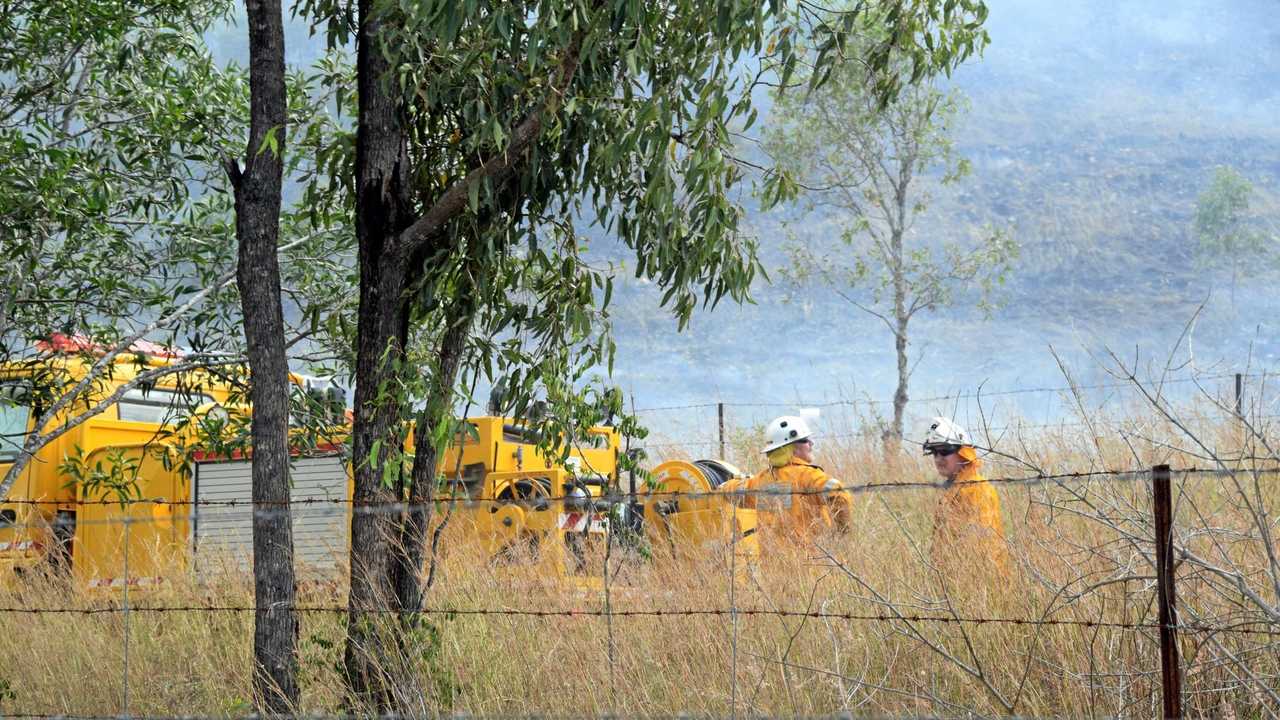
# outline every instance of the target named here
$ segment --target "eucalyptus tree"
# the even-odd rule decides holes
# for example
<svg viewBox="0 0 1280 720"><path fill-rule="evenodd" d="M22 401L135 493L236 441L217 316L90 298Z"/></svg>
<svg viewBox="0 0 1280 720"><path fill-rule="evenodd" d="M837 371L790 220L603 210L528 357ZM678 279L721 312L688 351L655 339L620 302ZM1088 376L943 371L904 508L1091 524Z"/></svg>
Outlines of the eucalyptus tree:
<svg viewBox="0 0 1280 720"><path fill-rule="evenodd" d="M252 523L255 613L253 685L260 709L271 715L286 715L295 710L299 699L297 668L298 621L294 608L296 593L289 476L289 382L278 253L288 124L285 49L282 9L279 0L245 0L249 38L250 130L243 161L227 159L226 167L235 198L236 233L238 241L237 283L242 305L250 379L252 466L252 494L255 511Z"/></svg>
<svg viewBox="0 0 1280 720"><path fill-rule="evenodd" d="M534 390L546 394L552 409L542 421L547 438L563 438L621 404L616 393L598 392L605 410L582 401L588 369L610 364L613 348L606 329L612 270L591 266L579 251L578 220L594 222L630 249L636 274L664 288L663 303L683 326L698 306L743 299L760 269L753 242L740 232L736 192L746 175L734 153L733 131L754 121L753 91L765 83L790 85L800 64L813 60L815 86L828 69L850 61L882 66L895 54L909 56L922 77L961 61L982 42L979 0L892 2L882 16L882 42L850 52L858 11L822 18L820 7L808 2L598 2L587 0L416 2L309 0L301 8L337 47L355 40L354 79L336 70L329 82L356 85L354 138L334 151L330 178L317 178L314 195L349 193L358 243L359 305L355 326L353 455L357 506L389 507L408 499L405 513L361 512L353 516L346 666L354 698L391 710L403 699L409 679L389 666L402 636L379 637L372 611L390 602L401 612L402 633L417 626L424 582L422 572L440 449L456 428L452 417L461 377L510 368L517 413ZM760 180L766 203L788 197L793 187L785 175L770 173ZM817 58L804 58L791 41L801 30L816 41ZM416 454L409 459L401 444L410 419L416 420Z"/></svg>
<svg viewBox="0 0 1280 720"><path fill-rule="evenodd" d="M911 321L921 313L937 311L965 292L985 310L991 288L1002 282L1018 249L1007 233L989 228L952 227L941 233L921 233L916 226L937 187L958 182L968 173L968 164L955 150L952 134L964 103L957 91L942 91L907 58L895 57L881 65L844 64L830 73L828 81L819 88L778 88L764 143L767 153L802 182L808 211L822 210L838 229L838 245L802 240L789 246L790 263L782 273L795 283L817 282L888 328L894 340L897 379L891 424L884 431L885 439L901 441L912 365L909 347ZM868 17L862 42L874 42L882 33L874 16ZM884 87L901 88L886 98Z"/></svg>
<svg viewBox="0 0 1280 720"><path fill-rule="evenodd" d="M7 393L4 402L32 403L37 410L0 485L2 498L42 447L93 415L106 411L123 393L188 369L240 365L246 357L242 323L257 340L249 342L255 422L271 428L240 439L273 464L255 462L255 499L288 498L285 419L290 401L283 348L305 334L322 334L331 310L311 301L313 288L323 285L327 304L349 280L333 228L347 217L320 207L292 208L280 218L282 160L289 161L285 172L304 177L317 145L329 146L335 129L322 111L331 95L309 85L307 76L291 72L286 94L283 62L271 69L278 83L261 94L281 101L250 123L250 91L240 67L218 65L203 40L208 30L229 17L230 2L69 0L46 3L0 3L0 148L7 166L0 178L0 250L7 262L0 269L0 362L31 383L36 394ZM288 557L278 552L258 558L259 604L273 614L257 617L254 682L265 711L280 712L296 697L296 624L291 607L293 576ZM130 358L144 343L188 346L174 362L156 367L139 360L139 374L107 397L90 400L118 358ZM73 336L56 351L83 353L91 370L85 378L59 377L56 363L45 363L48 341L60 334ZM288 514L255 515L255 531L266 530L265 548L287 549ZM237 258L231 186L268 211L255 225L250 211L237 213L246 252ZM279 313L282 293L306 327L284 326ZM273 272L276 254L285 255L284 285L254 279ZM284 111L295 120L287 125L296 142L287 143ZM223 161L243 151L245 167ZM286 146L299 151L284 159Z"/></svg>
<svg viewBox="0 0 1280 720"><path fill-rule="evenodd" d="M1198 196L1192 226L1197 245L1196 254L1201 264L1211 267L1221 263L1229 266L1231 273L1230 299L1233 307L1239 277L1266 255L1269 249L1269 238L1260 229L1250 211L1256 192L1250 181L1233 168L1226 166L1217 166L1208 187Z"/></svg>

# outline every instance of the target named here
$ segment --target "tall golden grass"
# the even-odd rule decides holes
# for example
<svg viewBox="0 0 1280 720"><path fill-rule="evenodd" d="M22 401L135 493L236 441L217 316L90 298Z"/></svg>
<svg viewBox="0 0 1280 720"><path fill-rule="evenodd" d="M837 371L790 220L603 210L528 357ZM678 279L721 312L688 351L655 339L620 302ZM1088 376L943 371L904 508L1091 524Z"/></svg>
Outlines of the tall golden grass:
<svg viewBox="0 0 1280 720"><path fill-rule="evenodd" d="M980 561L943 571L931 563L931 517L938 490L923 488L858 493L852 530L800 546L769 546L758 562L735 556L724 546L681 560L612 546L608 588L600 584L605 550L592 547L588 581L562 581L536 562L493 564L456 536L445 542L438 579L427 595L429 608L582 611L617 611L673 611L661 616L429 614L405 650L420 682L404 693L405 712L458 712L479 715L828 715L1154 716L1160 712L1160 677L1150 527L1150 483L1142 479L1101 478L998 486L1013 568L1004 578ZM131 714L239 716L251 713L252 612L131 613L93 615L0 613L0 713L113 714ZM1259 523L1275 525L1280 474L1175 477L1177 543L1202 562L1179 557L1177 591L1182 623L1280 631L1265 607L1280 608L1273 547L1263 541ZM1207 466L1205 447L1221 458L1260 452L1265 429L1246 443L1238 424L1184 412L1186 430L1136 412L1101 424L1007 432L991 444L1019 461L988 455L987 476L1025 476L1043 472ZM1181 639L1188 714L1268 718L1280 713L1280 636L1184 630ZM345 615L318 611L301 616L301 714L346 712L341 672ZM872 437L832 433L818 444L819 461L848 485L933 480L931 465L907 451L889 453ZM182 580L129 599L135 605L252 605L251 582L230 571L212 581ZM108 600L51 580L32 579L0 598L3 607L99 607ZM304 585L302 604L340 608L345 601L344 585L332 580ZM679 610L770 610L883 617L879 620L739 613L681 616ZM752 430L735 434L736 460L754 465ZM912 620L917 617L1028 620L1028 624ZM1136 628L1041 623L1037 620L1134 624Z"/></svg>

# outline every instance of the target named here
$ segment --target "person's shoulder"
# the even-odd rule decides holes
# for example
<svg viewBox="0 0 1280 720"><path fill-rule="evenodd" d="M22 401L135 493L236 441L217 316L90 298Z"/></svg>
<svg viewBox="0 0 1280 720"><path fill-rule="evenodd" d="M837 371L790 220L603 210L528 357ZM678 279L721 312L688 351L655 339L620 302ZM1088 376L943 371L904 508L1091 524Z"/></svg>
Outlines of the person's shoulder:
<svg viewBox="0 0 1280 720"><path fill-rule="evenodd" d="M965 480L958 484L962 493L971 497L978 497L989 498L998 496L994 485L981 475L976 475Z"/></svg>
<svg viewBox="0 0 1280 720"><path fill-rule="evenodd" d="M802 461L794 458L787 467L793 469L794 472L799 472L807 474L816 473L826 475L825 471L821 466L808 462Z"/></svg>

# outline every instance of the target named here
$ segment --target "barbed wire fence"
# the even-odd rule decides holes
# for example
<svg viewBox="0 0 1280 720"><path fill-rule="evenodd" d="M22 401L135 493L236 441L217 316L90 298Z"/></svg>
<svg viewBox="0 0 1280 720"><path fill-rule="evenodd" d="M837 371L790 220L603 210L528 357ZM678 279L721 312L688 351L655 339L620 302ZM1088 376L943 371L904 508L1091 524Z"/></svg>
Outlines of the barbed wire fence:
<svg viewBox="0 0 1280 720"><path fill-rule="evenodd" d="M823 408L828 407L882 405L892 405L895 400L873 398L832 400L831 399L811 399L752 401L708 402L655 406L642 406L635 409L635 413L647 413L720 407L739 408L784 408L802 406ZM911 402L928 403L1034 394L1074 392L1097 390L1128 390L1134 388L1131 381L1117 381L1113 382L1020 388L1000 390L967 390L921 398L913 398ZM1237 409L1242 409L1246 380L1272 378L1273 374L1269 372L1251 372L1247 373L1230 373L1202 374L1191 377L1177 377L1158 381L1163 386L1188 385L1200 385L1219 380L1234 379L1235 397L1238 401Z"/></svg>
<svg viewBox="0 0 1280 720"><path fill-rule="evenodd" d="M1089 471L990 478L981 482L1007 487L1066 486L1083 482L1130 483L1151 480L1154 535L1150 540L1157 578L1159 622L1045 617L1005 617L963 613L871 612L739 606L733 592L737 582L738 551L731 542L727 547L730 597L728 607L702 606L644 609L615 608L607 604L603 609L559 608L431 606L418 609L422 615L449 617L513 617L536 621L554 619L664 621L682 618L728 618L734 625L730 688L733 695L731 713L737 715L737 622L739 618L802 618L854 623L905 623L962 626L1061 627L1158 633L1165 717L1181 717L1179 682L1183 672L1177 661L1178 633L1210 637L1229 635L1272 638L1280 636L1280 608L1275 619L1263 616L1223 624L1178 620L1174 578L1177 561L1186 559L1186 550L1175 547L1169 478L1239 482L1241 478L1280 480L1280 462L1260 456L1244 467L1183 468L1174 470L1167 466L1111 471ZM125 669L121 681L121 708L118 717L130 716L129 649L130 616L136 614L251 613L260 609L251 605L195 603L165 605L131 601L129 590L134 584L129 573L129 527L141 524L173 521L174 517L197 518L202 507L235 512L245 517L297 516L341 508L350 513L402 513L412 507L407 503L362 503L340 498L303 500L288 508L236 500L205 500L162 502L145 498L86 501L81 505L169 505L190 508L186 516L133 515L87 520L86 524L123 525L124 575L121 600L86 606L0 606L0 614L71 616L121 615L123 630L122 649ZM953 487L956 483L918 482L869 483L847 489L854 494ZM300 604L291 609L299 613L343 615L352 610L346 605ZM734 496L822 496L832 490L781 492L773 489L741 492ZM725 495L714 493L649 492L643 496L649 498L695 499ZM507 498L474 497L462 501L476 506L509 502ZM632 497L624 493L609 493L600 499L618 503ZM397 614L399 608L360 608L371 614ZM615 675L612 639L607 654L610 677ZM50 718L68 716L6 713L10 717ZM571 496L549 496L544 499L554 504L568 500ZM18 530L41 525L15 523L9 527ZM610 575L605 573L605 595L609 592ZM34 500L8 504L41 504Z"/></svg>
<svg viewBox="0 0 1280 720"><path fill-rule="evenodd" d="M793 399L733 400L640 406L632 412L661 432L677 434L680 439L645 443L647 448L660 452L693 449L718 452L720 457L726 457L733 432L762 425L775 414L793 414L798 408L812 408L821 411L847 411L863 418L865 426L858 431L820 433L823 439L854 440L870 436L881 408L892 407L894 400L885 398L798 398ZM1078 413L1079 407L1067 407L1055 421L1047 416L1037 423L1020 418L993 425L988 422L984 405L991 401L1037 395L1070 398L1073 402L1089 393L1101 392L1112 394L1135 391L1134 380L1117 380L1112 382L1078 383L1005 389L973 389L909 399L908 414L918 418L943 414L960 420L963 425L980 425L986 434L1095 426L1117 428L1125 422L1104 419L1085 421L1066 419ZM1199 373L1189 377L1161 377L1150 383L1166 396L1177 390L1203 394L1217 390L1213 419L1226 420L1243 417L1251 392L1260 407L1271 407L1274 411L1259 413L1259 420L1280 419L1280 398L1274 397L1274 373L1267 371ZM681 412L678 431L668 417ZM962 420L957 415L970 415ZM705 429L689 431L689 427Z"/></svg>
<svg viewBox="0 0 1280 720"><path fill-rule="evenodd" d="M611 575L604 569L604 610L533 610L516 607L422 607L420 614L450 616L516 616L532 620L601 618L610 623L608 657L611 696L616 698L612 619L730 618L732 624L731 715L737 715L737 619L757 616L835 620L856 623L909 623L966 625L1067 626L1160 632L1166 717L1179 696L1175 633L1259 635L1270 638L1280 633L1274 619L1227 625L1180 623L1176 620L1169 501L1167 497L1168 466L1149 469L1072 471L1066 473L994 478L982 481L1000 486L1028 487L1093 480L1121 482L1152 478L1156 531L1153 552L1157 569L1161 619L1157 623L1045 618L988 618L978 615L876 614L737 606L735 594L737 552L728 547L728 607L685 607L662 610L615 610L609 602ZM0 614L63 615L123 615L122 717L129 715L129 619L132 614L183 614L195 612L256 612L257 606L194 604L170 606L136 605L128 594L134 585L129 568L129 527L159 519L126 515L121 518L83 520L80 524L123 524L124 541L122 603L98 607L46 607L0 606ZM287 509L241 500L156 502L143 497L81 502L76 505L136 505L140 503L190 508L189 515L167 518L195 520L202 506L224 512L242 510L248 515L290 514L292 519L311 511L330 512L345 505L350 513L410 511L408 503L362 503L340 498L310 498L293 502ZM726 446L726 409L779 409L783 407L862 407L891 404L891 400L858 400L771 402L740 402L642 407L635 414L715 409L718 416L718 439L708 442L648 443L648 447L697 447ZM1058 393L1129 388L1128 382L966 392L919 399L920 404L1046 393ZM1267 378L1267 373L1234 373L1165 380L1166 384L1193 383L1199 388L1211 380L1234 379L1235 399L1234 416L1242 416L1244 378ZM1186 468L1174 471L1184 477L1235 478L1236 473L1280 474L1276 465L1234 469L1219 465L1214 468ZM848 488L855 495L911 489L946 488L944 482L871 482ZM349 607L299 605L292 610L309 614L345 614ZM718 493L645 492L645 498L667 497L694 500ZM469 506L508 502L508 498L465 497L457 499ZM606 502L628 501L626 493L610 492L599 498ZM1040 425L1018 424L1018 428L1055 428L1077 423L1048 423ZM1234 461L1276 461L1275 456L1238 456ZM826 495L827 491L788 491L780 495ZM48 505L39 500L16 500L7 505ZM860 433L825 433L828 438L860 437ZM542 500L555 503L570 500L568 496L548 496ZM775 489L740 494L780 496ZM11 522L9 528L22 531L25 525ZM1163 476L1165 486L1164 501L1159 488ZM1280 415L1259 414L1264 421Z"/></svg>

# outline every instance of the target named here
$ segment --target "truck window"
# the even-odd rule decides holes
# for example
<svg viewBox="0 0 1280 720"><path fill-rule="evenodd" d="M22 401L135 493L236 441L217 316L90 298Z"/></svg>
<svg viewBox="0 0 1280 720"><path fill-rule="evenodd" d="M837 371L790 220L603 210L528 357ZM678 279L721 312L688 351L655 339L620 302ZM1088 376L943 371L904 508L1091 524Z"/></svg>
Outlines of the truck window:
<svg viewBox="0 0 1280 720"><path fill-rule="evenodd" d="M0 381L0 463L9 463L14 461L24 442L29 428L31 409L31 391L28 383L17 381Z"/></svg>
<svg viewBox="0 0 1280 720"><path fill-rule="evenodd" d="M326 380L314 378L305 378L305 386L293 385L291 389L289 426L294 428L311 427L327 424L342 424L345 420L345 391Z"/></svg>
<svg viewBox="0 0 1280 720"><path fill-rule="evenodd" d="M146 390L134 388L125 393L117 404L119 419L123 421L142 422L161 425L172 423L180 417L200 407L214 402L213 398L203 394L193 393L182 393L169 390L155 389Z"/></svg>

